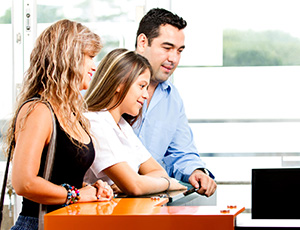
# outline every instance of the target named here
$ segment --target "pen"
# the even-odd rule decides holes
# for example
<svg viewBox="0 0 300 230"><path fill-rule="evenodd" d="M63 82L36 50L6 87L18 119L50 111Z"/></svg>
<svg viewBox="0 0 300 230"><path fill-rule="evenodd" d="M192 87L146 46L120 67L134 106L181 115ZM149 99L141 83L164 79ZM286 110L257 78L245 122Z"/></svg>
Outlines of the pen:
<svg viewBox="0 0 300 230"><path fill-rule="evenodd" d="M190 189L183 193L184 195L185 196L186 196L194 192L198 191L201 187L197 188L194 188L194 187Z"/></svg>

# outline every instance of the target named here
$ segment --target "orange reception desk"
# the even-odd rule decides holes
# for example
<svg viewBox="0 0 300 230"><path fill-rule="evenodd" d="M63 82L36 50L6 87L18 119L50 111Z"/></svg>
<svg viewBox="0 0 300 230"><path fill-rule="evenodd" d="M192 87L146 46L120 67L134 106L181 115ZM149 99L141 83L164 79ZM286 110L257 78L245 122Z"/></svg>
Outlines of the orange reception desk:
<svg viewBox="0 0 300 230"><path fill-rule="evenodd" d="M225 207L211 206L165 206L168 202L168 198L163 198L154 197L150 198L116 198L107 202L79 203L68 206L52 212L45 215L44 222L44 230L64 230L68 229L81 230L106 229L111 230L117 229L132 230L163 230L186 229L209 230L233 230L235 226L235 217L240 213L244 211L245 207L229 206Z"/></svg>

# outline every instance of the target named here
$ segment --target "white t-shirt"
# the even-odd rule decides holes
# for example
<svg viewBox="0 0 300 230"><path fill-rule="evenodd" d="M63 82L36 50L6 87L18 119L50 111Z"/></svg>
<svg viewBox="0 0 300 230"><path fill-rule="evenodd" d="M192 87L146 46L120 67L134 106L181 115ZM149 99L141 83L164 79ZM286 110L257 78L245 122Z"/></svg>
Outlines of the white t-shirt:
<svg viewBox="0 0 300 230"><path fill-rule="evenodd" d="M91 133L93 137L95 150L95 159L91 167L87 172L85 176L84 181L92 184L99 179L107 181L110 186L115 183L102 171L106 168L121 162L127 162L131 166L134 171L138 172L140 165L149 159L151 155L138 138L133 131L132 127L121 117L118 126L109 111L100 111L98 112L90 112L83 114L89 119L91 126Z"/></svg>

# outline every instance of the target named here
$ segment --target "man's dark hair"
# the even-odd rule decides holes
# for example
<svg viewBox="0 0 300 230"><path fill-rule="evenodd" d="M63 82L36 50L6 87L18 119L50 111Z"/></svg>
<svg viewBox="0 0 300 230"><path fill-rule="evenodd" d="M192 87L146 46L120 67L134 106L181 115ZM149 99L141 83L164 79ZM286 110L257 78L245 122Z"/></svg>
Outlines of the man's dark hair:
<svg viewBox="0 0 300 230"><path fill-rule="evenodd" d="M159 8L154 8L149 11L142 19L139 24L139 26L136 37L136 42L135 47L137 47L137 40L138 36L142 33L144 33L148 39L149 46L151 46L151 43L153 39L159 36L159 29L161 25L165 25L168 24L173 26L179 29L179 30L183 29L187 26L187 22L181 17L167 10Z"/></svg>

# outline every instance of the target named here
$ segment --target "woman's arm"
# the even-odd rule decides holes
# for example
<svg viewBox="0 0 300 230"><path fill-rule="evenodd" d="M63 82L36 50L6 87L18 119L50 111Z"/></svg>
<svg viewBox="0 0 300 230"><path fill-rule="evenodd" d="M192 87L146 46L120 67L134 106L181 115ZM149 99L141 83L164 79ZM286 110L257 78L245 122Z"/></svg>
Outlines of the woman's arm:
<svg viewBox="0 0 300 230"><path fill-rule="evenodd" d="M156 193L161 192L167 190L169 184L167 180L162 177L168 177L166 173L162 167L151 157L150 159L145 162L141 165L140 170L141 175L137 173L125 162L121 162L109 167L104 170L105 174L112 179L117 186L125 193L129 195L139 196L140 195ZM172 189L185 189L186 187L181 185L175 181L170 180Z"/></svg>
<svg viewBox="0 0 300 230"><path fill-rule="evenodd" d="M52 120L50 111L47 106L42 103L36 104L34 108L28 116L25 121L23 128L19 130L20 119L25 116L25 115L30 103L28 103L23 106L18 115L16 127L16 136L15 134L16 144L13 158L12 177L12 184L17 194L26 197L26 198L38 203L49 204L64 204L66 201L67 193L66 189L59 185L56 185L38 176L38 173L40 166L41 157L44 146L48 144L50 140L52 131ZM86 201L97 200L96 193L96 187L90 186L82 191L81 194L82 199L79 201Z"/></svg>

